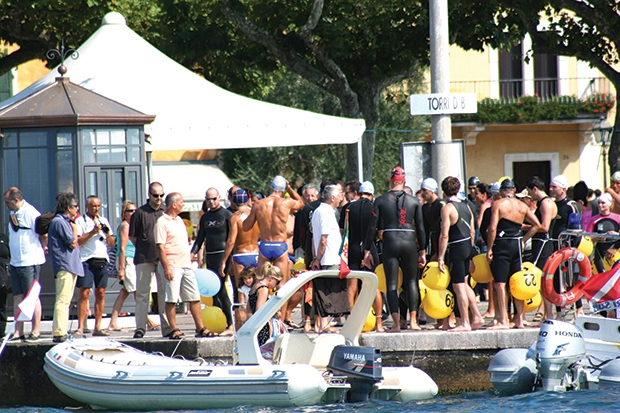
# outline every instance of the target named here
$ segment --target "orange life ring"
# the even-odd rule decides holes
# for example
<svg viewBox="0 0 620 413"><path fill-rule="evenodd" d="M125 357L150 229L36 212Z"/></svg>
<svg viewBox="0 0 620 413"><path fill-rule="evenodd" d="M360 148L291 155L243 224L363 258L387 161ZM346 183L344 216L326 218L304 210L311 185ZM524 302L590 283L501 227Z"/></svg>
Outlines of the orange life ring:
<svg viewBox="0 0 620 413"><path fill-rule="evenodd" d="M550 256L543 269L543 275L544 279L542 287L543 296L549 301L554 304L561 307L565 307L574 303L584 295L580 287L591 277L591 266L587 256L576 248L565 248L555 252ZM578 263L579 271L579 275L575 284L568 292L561 293L557 293L554 288L553 280L557 270L562 262L570 259Z"/></svg>

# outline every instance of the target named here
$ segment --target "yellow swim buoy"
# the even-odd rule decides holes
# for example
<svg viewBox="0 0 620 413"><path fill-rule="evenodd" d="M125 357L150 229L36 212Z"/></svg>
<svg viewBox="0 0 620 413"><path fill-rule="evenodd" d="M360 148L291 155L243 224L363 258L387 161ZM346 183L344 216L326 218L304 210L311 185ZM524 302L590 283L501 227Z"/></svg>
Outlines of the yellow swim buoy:
<svg viewBox="0 0 620 413"><path fill-rule="evenodd" d="M372 308L371 308L368 315L364 325L362 329L363 332L367 332L371 331L375 328L376 324L376 317L374 312Z"/></svg>
<svg viewBox="0 0 620 413"><path fill-rule="evenodd" d="M306 267L304 258L301 258L297 259L293 266L293 270L297 272L306 270Z"/></svg>
<svg viewBox="0 0 620 413"><path fill-rule="evenodd" d="M442 319L447 317L452 313L454 306L454 296L449 290L436 290L428 289L423 302L423 307L426 314L436 319Z"/></svg>
<svg viewBox="0 0 620 413"><path fill-rule="evenodd" d="M519 300L526 300L535 296L541 290L541 276L531 271L521 270L513 274L510 278L509 284L511 293L513 297Z"/></svg>
<svg viewBox="0 0 620 413"><path fill-rule="evenodd" d="M420 295L420 302L423 302L425 296L428 289L428 288L422 280L420 279L418 282L419 289Z"/></svg>
<svg viewBox="0 0 620 413"><path fill-rule="evenodd" d="M476 287L477 283L475 279L472 279L474 278L470 276L469 279L469 285L473 290Z"/></svg>
<svg viewBox="0 0 620 413"><path fill-rule="evenodd" d="M378 279L378 290L384 293L388 292L387 291L387 287L383 263L380 263L375 269L375 274ZM398 281L397 290L401 287L403 279L403 275L401 267L399 268L398 277Z"/></svg>
<svg viewBox="0 0 620 413"><path fill-rule="evenodd" d="M584 253L586 256L590 257L592 253L594 248L594 244L589 236L582 236L579 244L577 247L577 249Z"/></svg>
<svg viewBox="0 0 620 413"><path fill-rule="evenodd" d="M443 290L447 288L450 282L450 275L447 266L444 266L445 272L442 273L439 269L437 261L429 261L424 268L421 278L424 283L428 288L436 290Z"/></svg>
<svg viewBox="0 0 620 413"><path fill-rule="evenodd" d="M538 309L542 301L542 296L540 292L538 292L534 297L524 300L524 313L526 313L534 311Z"/></svg>
<svg viewBox="0 0 620 413"><path fill-rule="evenodd" d="M475 269L471 274L472 278L479 283L487 283L493 280L493 276L485 253L474 256L472 260L475 267Z"/></svg>

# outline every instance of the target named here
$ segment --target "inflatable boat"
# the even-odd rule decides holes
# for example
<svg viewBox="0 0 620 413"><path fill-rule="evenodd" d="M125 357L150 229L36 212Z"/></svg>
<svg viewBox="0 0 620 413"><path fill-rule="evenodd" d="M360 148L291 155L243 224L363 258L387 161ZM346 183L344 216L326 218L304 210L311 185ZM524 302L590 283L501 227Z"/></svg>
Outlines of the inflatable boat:
<svg viewBox="0 0 620 413"><path fill-rule="evenodd" d="M257 339L258 331L299 288L316 277L338 277L338 271L317 271L302 273L289 281L268 300L236 333L231 365L211 364L201 360L188 361L145 352L107 338L77 339L56 345L46 353L44 369L53 383L65 394L96 409L133 410L179 410L235 407L240 405L299 406L349 401L355 402L373 399L408 401L432 398L438 391L437 385L425 372L412 366L402 367L382 367L380 349L359 347L359 337L375 296L378 281L374 273L353 271L348 276L362 280L362 287L356 303L339 334L321 334L313 338L303 333L284 333L277 338L270 359L262 354Z"/></svg>

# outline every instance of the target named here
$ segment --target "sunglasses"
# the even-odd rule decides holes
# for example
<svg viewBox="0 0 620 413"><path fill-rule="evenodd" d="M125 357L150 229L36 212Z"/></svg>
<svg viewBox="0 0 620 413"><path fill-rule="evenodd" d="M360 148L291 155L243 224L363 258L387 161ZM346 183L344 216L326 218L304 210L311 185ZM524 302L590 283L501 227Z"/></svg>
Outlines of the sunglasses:
<svg viewBox="0 0 620 413"><path fill-rule="evenodd" d="M211 201L213 202L217 200L217 197L209 198L208 197L204 199L207 201Z"/></svg>
<svg viewBox="0 0 620 413"><path fill-rule="evenodd" d="M165 194L161 193L163 194L153 194L151 193L150 195L156 198L164 198Z"/></svg>
<svg viewBox="0 0 620 413"><path fill-rule="evenodd" d="M133 213L137 210L135 209L129 209L124 211L127 213L127 212L132 213Z"/></svg>
<svg viewBox="0 0 620 413"><path fill-rule="evenodd" d="M76 204L77 205L70 205L69 207L73 208L77 208L80 206Z"/></svg>

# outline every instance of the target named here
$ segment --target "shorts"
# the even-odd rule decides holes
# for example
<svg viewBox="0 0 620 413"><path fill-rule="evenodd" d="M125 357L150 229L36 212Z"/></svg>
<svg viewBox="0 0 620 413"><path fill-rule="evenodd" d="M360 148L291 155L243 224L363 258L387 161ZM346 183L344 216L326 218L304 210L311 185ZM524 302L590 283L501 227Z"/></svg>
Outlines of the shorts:
<svg viewBox="0 0 620 413"><path fill-rule="evenodd" d="M84 271L84 277L78 277L76 284L76 288L92 288L94 283L95 288L107 288L108 278L108 273L106 270L109 262L103 258L92 258L82 263Z"/></svg>
<svg viewBox="0 0 620 413"><path fill-rule="evenodd" d="M245 267L257 267L258 265L258 253L240 253L238 254L234 254L232 257L233 261Z"/></svg>
<svg viewBox="0 0 620 413"><path fill-rule="evenodd" d="M137 281L136 268L133 262L133 258L125 257L125 276L123 280L123 287L127 293L134 293L137 289Z"/></svg>
<svg viewBox="0 0 620 413"><path fill-rule="evenodd" d="M507 283L511 275L521 270L521 238L510 238L504 239L498 238L493 247L493 260L490 264L491 272L496 283Z"/></svg>
<svg viewBox="0 0 620 413"><path fill-rule="evenodd" d="M469 273L470 257L472 248L469 238L468 240L451 244L448 246L448 250L446 256L446 260L448 264L452 284L459 284L465 282L465 278Z"/></svg>
<svg viewBox="0 0 620 413"><path fill-rule="evenodd" d="M164 285L165 295L164 293L166 303L176 303L180 301L185 302L193 302L201 300L196 279L193 271L189 268L173 268L174 277L172 281L167 280L164 274L163 266L162 268L160 263L159 266L161 272Z"/></svg>
<svg viewBox="0 0 620 413"><path fill-rule="evenodd" d="M40 270L40 265L25 266L15 267L11 265L9 270L10 272L12 287L12 296L21 295L26 295L28 292L34 280L39 280Z"/></svg>
<svg viewBox="0 0 620 413"><path fill-rule="evenodd" d="M285 255L288 251L288 245L286 242L268 241L261 241L259 244L259 249L261 254L268 259L277 259Z"/></svg>

